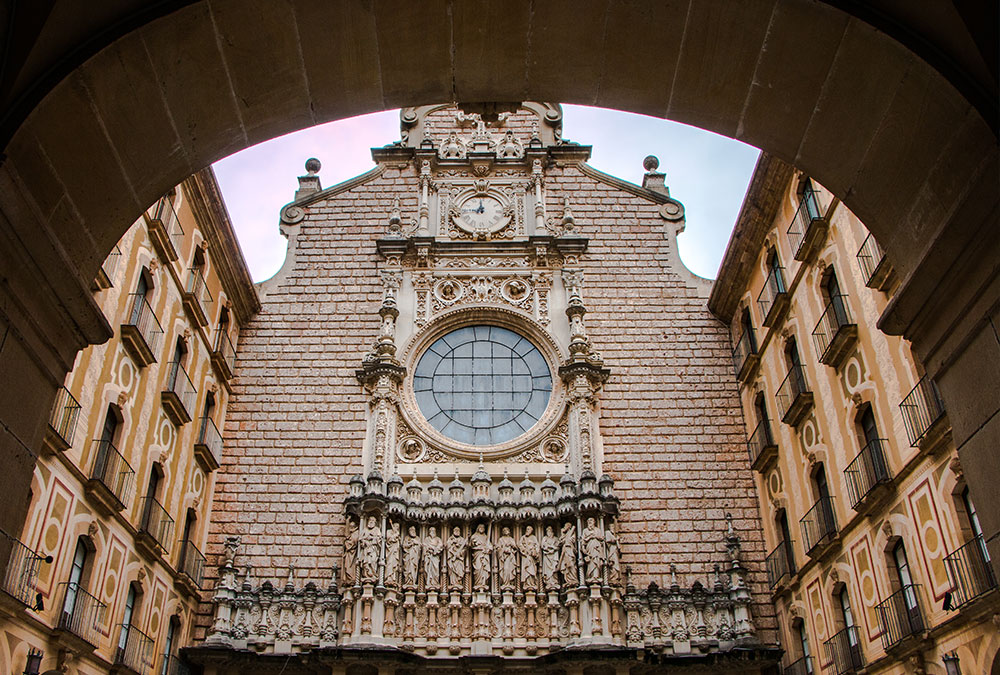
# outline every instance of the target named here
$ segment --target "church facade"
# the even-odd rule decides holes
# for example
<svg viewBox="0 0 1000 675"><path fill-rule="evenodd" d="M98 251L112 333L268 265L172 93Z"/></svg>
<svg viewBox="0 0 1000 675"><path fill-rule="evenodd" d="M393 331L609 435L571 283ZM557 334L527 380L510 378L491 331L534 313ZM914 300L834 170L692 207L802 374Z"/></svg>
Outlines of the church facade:
<svg viewBox="0 0 1000 675"><path fill-rule="evenodd" d="M687 272L677 255L676 236L684 227L684 211L648 157L643 187L627 183L588 167L589 147L563 140L559 106L527 103L515 111L468 113L444 105L402 110L402 140L373 151L376 169L344 183L322 190L319 161L310 160L295 199L281 211L281 229L290 242L284 268L259 288L262 309L243 331L223 465L217 482L210 551L220 557L211 608L187 657L210 673L265 672L278 662L290 672L427 672L434 669L536 669L566 672L642 672L662 669L758 672L777 662L775 625L765 588L763 539L745 456L738 399L730 371L728 333L705 307L712 284Z"/></svg>

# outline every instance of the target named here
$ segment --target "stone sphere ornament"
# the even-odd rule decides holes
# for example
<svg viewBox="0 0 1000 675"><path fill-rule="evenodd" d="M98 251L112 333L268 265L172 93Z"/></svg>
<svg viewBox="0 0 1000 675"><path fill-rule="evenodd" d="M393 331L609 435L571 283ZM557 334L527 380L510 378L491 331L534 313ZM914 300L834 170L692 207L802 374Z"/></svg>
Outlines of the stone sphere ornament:
<svg viewBox="0 0 1000 675"><path fill-rule="evenodd" d="M657 170L659 166L659 161L657 157L653 155L649 155L644 158L643 163L643 168L648 172L652 172Z"/></svg>

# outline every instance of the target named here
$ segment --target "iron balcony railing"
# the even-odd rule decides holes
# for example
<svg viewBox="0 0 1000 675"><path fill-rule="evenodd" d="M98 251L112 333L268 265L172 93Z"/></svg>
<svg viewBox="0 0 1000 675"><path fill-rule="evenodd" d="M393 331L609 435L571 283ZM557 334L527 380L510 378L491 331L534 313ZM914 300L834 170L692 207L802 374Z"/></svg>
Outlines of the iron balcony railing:
<svg viewBox="0 0 1000 675"><path fill-rule="evenodd" d="M112 443L106 440L96 439L94 443L96 448L95 459L91 474L91 478L101 483L116 499L122 508L130 497L135 475L130 465Z"/></svg>
<svg viewBox="0 0 1000 675"><path fill-rule="evenodd" d="M882 638L885 649L889 649L903 639L911 635L915 635L924 631L925 625L919 601L919 585L908 585L902 587L877 606L876 609L882 632Z"/></svg>
<svg viewBox="0 0 1000 675"><path fill-rule="evenodd" d="M190 418L195 406L197 395L197 391L182 364L177 361L171 361L168 365L169 373L167 381L165 384L165 391L171 392L175 394Z"/></svg>
<svg viewBox="0 0 1000 675"><path fill-rule="evenodd" d="M154 497L148 496L143 499L143 508L139 531L148 535L155 540L163 550L168 552L174 526L174 521Z"/></svg>
<svg viewBox="0 0 1000 675"><path fill-rule="evenodd" d="M79 418L81 406L65 387L61 387L58 392L49 417L49 425L56 434L65 442L67 446L71 446L74 438L76 426Z"/></svg>
<svg viewBox="0 0 1000 675"><path fill-rule="evenodd" d="M163 333L160 323L144 295L138 293L134 293L129 295L131 310L124 325L134 326L145 342L148 349L154 356L158 352Z"/></svg>
<svg viewBox="0 0 1000 675"><path fill-rule="evenodd" d="M206 563L206 558L195 545L188 540L182 542L182 548L180 566L180 571L187 575L195 585L200 588L204 578L204 571Z"/></svg>
<svg viewBox="0 0 1000 675"><path fill-rule="evenodd" d="M757 352L754 342L752 333L748 330L744 330L734 347L732 353L733 362L736 375L739 379L748 358Z"/></svg>
<svg viewBox="0 0 1000 675"><path fill-rule="evenodd" d="M812 675L815 673L812 662L812 657L807 656L796 661L787 666L783 670L783 675Z"/></svg>
<svg viewBox="0 0 1000 675"><path fill-rule="evenodd" d="M859 264L866 286L870 283L876 272L884 260L884 253L873 235L869 234L864 241L857 254Z"/></svg>
<svg viewBox="0 0 1000 675"><path fill-rule="evenodd" d="M900 404L900 408L909 440L912 446L917 446L934 423L944 415L945 410L935 383L925 375L904 399Z"/></svg>
<svg viewBox="0 0 1000 675"><path fill-rule="evenodd" d="M844 471L849 496L853 508L857 509L859 505L877 485L891 481L885 451L888 442L884 439L872 439L852 461Z"/></svg>
<svg viewBox="0 0 1000 675"><path fill-rule="evenodd" d="M798 254L807 233L814 220L822 220L822 214L816 194L813 190L806 190L803 194L791 223L786 231L792 250Z"/></svg>
<svg viewBox="0 0 1000 675"><path fill-rule="evenodd" d="M833 499L829 497L821 497L800 521L803 536L803 540L807 554L811 554L816 548L837 534L837 525L835 516Z"/></svg>
<svg viewBox="0 0 1000 675"><path fill-rule="evenodd" d="M227 331L219 329L217 332L214 352L219 355L229 368L231 373L235 365L235 348L231 340Z"/></svg>
<svg viewBox="0 0 1000 675"><path fill-rule="evenodd" d="M777 546L766 558L766 567L768 576L769 588L773 589L777 585L785 578L789 578L796 573L795 563L790 554L792 547L792 541L782 541Z"/></svg>
<svg viewBox="0 0 1000 675"><path fill-rule="evenodd" d="M865 666L865 662L856 626L849 626L837 633L825 642L829 661L832 662L834 675L845 675L855 673Z"/></svg>
<svg viewBox="0 0 1000 675"><path fill-rule="evenodd" d="M173 246L176 251L180 251L184 236L184 231L173 205L172 199L168 196L162 196L153 207L153 218L160 221Z"/></svg>
<svg viewBox="0 0 1000 675"><path fill-rule="evenodd" d="M952 608L958 608L997 587L997 581L993 571L988 551L983 536L976 536L946 557L945 561L952 584Z"/></svg>
<svg viewBox="0 0 1000 675"><path fill-rule="evenodd" d="M159 675L191 675L190 667L185 663L176 655L164 655L162 668Z"/></svg>
<svg viewBox="0 0 1000 675"><path fill-rule="evenodd" d="M818 354L823 357L841 329L854 324L851 314L846 295L838 295L831 297L812 333Z"/></svg>
<svg viewBox="0 0 1000 675"><path fill-rule="evenodd" d="M193 267L188 269L189 273L187 288L187 292L193 296L201 306L207 316L210 305L213 301L213 297L207 285L202 267Z"/></svg>
<svg viewBox="0 0 1000 675"><path fill-rule="evenodd" d="M102 269L110 285L113 286L115 281L122 254L120 247L116 244L102 264Z"/></svg>
<svg viewBox="0 0 1000 675"><path fill-rule="evenodd" d="M783 276L784 268L778 267L772 267L769 272L762 289L758 297L758 304L763 315L767 317L776 300L787 292L785 285Z"/></svg>
<svg viewBox="0 0 1000 675"><path fill-rule="evenodd" d="M201 418L201 424L198 439L196 444L205 447L211 454L218 465L220 463L223 444L222 436L211 417L206 416Z"/></svg>
<svg viewBox="0 0 1000 675"><path fill-rule="evenodd" d="M754 430L747 439L747 446L751 465L753 465L757 460L764 448L775 445L768 421L765 420L758 423Z"/></svg>
<svg viewBox="0 0 1000 675"><path fill-rule="evenodd" d="M43 557L34 552L19 540L0 529L0 568L5 564L2 590L28 607L41 609L39 597L36 590L36 585L40 563L45 562L51 562L52 557Z"/></svg>
<svg viewBox="0 0 1000 675"><path fill-rule="evenodd" d="M784 418L786 414L793 405L799 396L809 392L804 370L801 365L795 365L790 368L778 389L776 395L776 399L780 416Z"/></svg>
<svg viewBox="0 0 1000 675"><path fill-rule="evenodd" d="M59 585L64 587L64 596L63 608L59 618L58 628L73 634L95 647L100 646L101 630L104 623L107 606L75 583L65 582Z"/></svg>
<svg viewBox="0 0 1000 675"><path fill-rule="evenodd" d="M126 624L121 624L117 627L119 637L115 652L114 663L125 667L140 675L145 675L151 671L153 664L154 644L152 639L134 626Z"/></svg>

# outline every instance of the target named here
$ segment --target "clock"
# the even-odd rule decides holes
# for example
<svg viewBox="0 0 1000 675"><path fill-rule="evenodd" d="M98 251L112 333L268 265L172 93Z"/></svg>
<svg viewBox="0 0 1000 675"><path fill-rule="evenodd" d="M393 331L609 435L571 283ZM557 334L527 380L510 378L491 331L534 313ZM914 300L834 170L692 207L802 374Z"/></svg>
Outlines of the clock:
<svg viewBox="0 0 1000 675"><path fill-rule="evenodd" d="M478 236L485 236L499 231L509 223L510 217L507 213L503 202L492 194L479 192L470 195L460 200L452 214L455 225L469 233Z"/></svg>

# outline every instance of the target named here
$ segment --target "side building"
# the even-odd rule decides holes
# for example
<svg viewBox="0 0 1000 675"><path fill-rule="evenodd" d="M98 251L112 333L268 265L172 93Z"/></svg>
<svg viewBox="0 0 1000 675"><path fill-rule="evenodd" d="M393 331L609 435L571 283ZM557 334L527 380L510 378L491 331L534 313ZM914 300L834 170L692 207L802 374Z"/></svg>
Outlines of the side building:
<svg viewBox="0 0 1000 675"><path fill-rule="evenodd" d="M57 397L33 478L29 514L21 532L3 533L0 539L6 569L0 599L0 673L62 672L83 675L112 672L171 674L186 672L175 654L188 641L201 595L205 566L205 546L235 362L235 346L241 329L260 306L211 168L196 173L150 208L126 233L103 265L93 286L95 299L116 331L111 341L82 350Z"/></svg>
<svg viewBox="0 0 1000 675"><path fill-rule="evenodd" d="M824 673L986 673L995 668L1000 639L991 618L1000 608L1000 599L983 537L952 439L948 417L935 388L904 339L883 334L876 326L899 280L861 221L824 188L775 158L761 155L710 299L709 308L732 328L733 358L746 423L748 461L753 468L768 551L767 572L785 652L785 675Z"/></svg>

